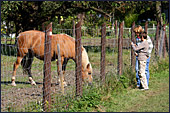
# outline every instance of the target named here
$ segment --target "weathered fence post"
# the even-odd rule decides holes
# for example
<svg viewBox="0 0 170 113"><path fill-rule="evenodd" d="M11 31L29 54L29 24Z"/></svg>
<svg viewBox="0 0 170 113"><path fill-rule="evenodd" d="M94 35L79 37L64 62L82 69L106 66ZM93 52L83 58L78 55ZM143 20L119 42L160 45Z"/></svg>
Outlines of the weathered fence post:
<svg viewBox="0 0 170 113"><path fill-rule="evenodd" d="M159 55L158 54L158 46L159 34L159 26L160 24L161 23L157 22L156 34L155 41L156 39L155 44L155 56Z"/></svg>
<svg viewBox="0 0 170 113"><path fill-rule="evenodd" d="M44 23L42 23L42 29L44 32L45 28Z"/></svg>
<svg viewBox="0 0 170 113"><path fill-rule="evenodd" d="M133 73L135 70L135 59L136 59L133 48L131 46L131 65ZM135 26L135 22L133 22L131 30L131 41L134 43L136 43L135 34L134 30Z"/></svg>
<svg viewBox="0 0 170 113"><path fill-rule="evenodd" d="M118 35L117 31L118 33L117 26L117 20L115 20L115 38L117 38L117 33Z"/></svg>
<svg viewBox="0 0 170 113"><path fill-rule="evenodd" d="M75 39L75 21L73 19L73 36Z"/></svg>
<svg viewBox="0 0 170 113"><path fill-rule="evenodd" d="M165 25L164 23L162 30L161 28L162 33L161 31L162 34L160 38L161 38L160 40L159 51L159 55L161 59L162 55L163 47L164 42L165 32Z"/></svg>
<svg viewBox="0 0 170 113"><path fill-rule="evenodd" d="M168 54L169 56L169 44L166 33L165 34L165 47Z"/></svg>
<svg viewBox="0 0 170 113"><path fill-rule="evenodd" d="M148 33L147 31L148 27L148 21L146 21L145 24L145 32Z"/></svg>
<svg viewBox="0 0 170 113"><path fill-rule="evenodd" d="M123 53L122 49L123 45L123 30L124 20L119 26L119 32L118 45L118 75L122 75L122 70L123 66L122 61L123 63L122 51Z"/></svg>
<svg viewBox="0 0 170 113"><path fill-rule="evenodd" d="M79 21L76 25L76 38L75 42L76 40L75 46L76 56L75 54L76 64L76 75L75 73L76 79L76 96L82 96L82 59L81 44L81 21Z"/></svg>
<svg viewBox="0 0 170 113"><path fill-rule="evenodd" d="M166 24L164 24L163 27L163 31L164 35L162 36L164 36L163 45L163 58L165 58L166 50L165 44L166 38L165 40L166 36Z"/></svg>
<svg viewBox="0 0 170 113"><path fill-rule="evenodd" d="M101 77L100 77L102 82L104 83L105 81L105 52L106 38L106 24L105 22L102 26L101 33L102 34L101 41L101 60L100 64L101 62L101 67L100 71Z"/></svg>
<svg viewBox="0 0 170 113"><path fill-rule="evenodd" d="M50 23L46 28L45 39L44 58L44 72L43 87L43 109L46 113L48 110L48 112L50 111L51 101L51 94L50 96L51 88L50 90L51 86L51 46L52 30L52 23Z"/></svg>
<svg viewBox="0 0 170 113"><path fill-rule="evenodd" d="M63 75L61 61L60 50L60 46L61 45L57 44L57 48L58 56L58 65L59 69L58 67L59 74L61 87L62 93L63 95L64 93L64 88L63 79L64 81Z"/></svg>

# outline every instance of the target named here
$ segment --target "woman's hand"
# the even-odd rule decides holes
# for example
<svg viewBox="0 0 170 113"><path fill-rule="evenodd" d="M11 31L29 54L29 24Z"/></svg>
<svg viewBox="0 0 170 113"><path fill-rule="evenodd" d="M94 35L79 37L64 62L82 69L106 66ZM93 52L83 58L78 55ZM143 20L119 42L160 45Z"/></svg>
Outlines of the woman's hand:
<svg viewBox="0 0 170 113"><path fill-rule="evenodd" d="M139 56L138 55L135 51L135 56Z"/></svg>

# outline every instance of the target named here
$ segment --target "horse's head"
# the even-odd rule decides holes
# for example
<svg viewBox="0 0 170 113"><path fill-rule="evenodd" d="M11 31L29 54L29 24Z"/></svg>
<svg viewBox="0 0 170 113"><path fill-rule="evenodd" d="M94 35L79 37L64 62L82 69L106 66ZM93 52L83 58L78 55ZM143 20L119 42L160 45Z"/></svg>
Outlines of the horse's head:
<svg viewBox="0 0 170 113"><path fill-rule="evenodd" d="M86 82L84 83L89 82L87 83L92 84L93 79L92 74L92 67L90 61L89 63L89 59L86 51L84 47L82 47L82 78L83 82Z"/></svg>
<svg viewBox="0 0 170 113"><path fill-rule="evenodd" d="M82 71L82 78L83 82L86 82L84 83L88 82L89 84L90 85L91 85L93 80L92 73L92 67L90 63L88 63Z"/></svg>

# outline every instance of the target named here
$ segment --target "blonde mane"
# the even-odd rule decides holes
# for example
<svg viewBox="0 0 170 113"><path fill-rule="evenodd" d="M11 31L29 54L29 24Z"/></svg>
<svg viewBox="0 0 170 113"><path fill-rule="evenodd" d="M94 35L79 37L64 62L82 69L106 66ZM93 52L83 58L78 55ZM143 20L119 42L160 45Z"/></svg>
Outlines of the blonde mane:
<svg viewBox="0 0 170 113"><path fill-rule="evenodd" d="M84 70L89 63L90 63L89 60L87 53L84 47L82 45L82 65ZM91 66L91 65L90 64L90 66Z"/></svg>
<svg viewBox="0 0 170 113"><path fill-rule="evenodd" d="M91 66L90 62L89 61L88 55L85 48L82 46L82 65L84 70L89 63L90 65ZM59 34L61 35L65 35L68 36L71 40L75 42L75 38L70 36L70 35L63 33Z"/></svg>

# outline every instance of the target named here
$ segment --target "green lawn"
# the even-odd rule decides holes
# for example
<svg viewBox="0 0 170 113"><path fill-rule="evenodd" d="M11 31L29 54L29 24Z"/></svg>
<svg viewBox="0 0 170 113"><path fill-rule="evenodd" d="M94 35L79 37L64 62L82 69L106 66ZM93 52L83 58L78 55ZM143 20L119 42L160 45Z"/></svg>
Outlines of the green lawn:
<svg viewBox="0 0 170 113"><path fill-rule="evenodd" d="M132 73L130 69L130 50L123 51L123 62L124 60L123 75L120 77L116 75L117 69L117 52L106 52L106 70L108 71L106 74L106 82L105 86L101 86L101 81L94 81L93 87L86 86L82 87L84 88L83 93L83 97L79 99L75 99L75 97L66 95L67 96L63 96L56 94L51 94L55 101L52 102L51 112L57 112L55 111L61 112L101 112L169 112L169 56L165 59L154 59L154 56L151 60L150 67L150 86L148 91L142 91L133 87L135 87L134 80L130 79L133 78L134 79L135 73ZM1 55L1 82L10 82L11 77L12 73L13 65L16 59L16 57ZM32 66L32 70L34 77L35 81L42 82L43 78L43 72L42 70L43 66L43 62L35 58ZM97 50L90 50L88 53L90 61L92 64L93 68L96 72L94 73L94 77L99 73L100 67L100 52L97 52ZM36 111L42 112L42 105L41 101L39 102L34 102L24 105L25 107L24 111L33 111L38 112ZM27 75L22 76L22 69L20 65L17 74L17 81L27 83L28 79ZM9 85L1 84L2 91L0 95L5 95L6 91L4 90L9 90L14 88ZM29 84L18 84L15 89L25 89L34 88ZM75 70L75 64L71 59L67 66L67 70ZM56 68L56 62L52 62L52 73L56 75L57 66ZM70 92L74 93L73 91Z"/></svg>
<svg viewBox="0 0 170 113"><path fill-rule="evenodd" d="M110 112L169 112L169 71L163 71L163 72L152 75L150 76L152 76L150 80L150 89L147 91L142 91L138 89L133 89L129 88L124 90L122 93L118 94L111 94L111 99L110 99L106 101L102 104L105 111Z"/></svg>
<svg viewBox="0 0 170 113"><path fill-rule="evenodd" d="M125 88L121 87L125 86L118 82L116 86L114 84L114 88L110 85L111 86L107 85L104 89L104 87L100 88L102 87L95 86L89 90L84 91L84 93L83 97L79 100L75 100L67 103L69 105L70 105L67 109L63 109L60 111L69 112L169 112L169 62L167 62L168 58L164 60L161 60L158 62L150 65L151 69L155 68L154 72L152 69L150 76L150 83L149 87L150 89L146 91L142 91L138 89L134 88L130 86ZM126 78L122 77L122 81L121 79L120 81L126 82ZM55 109L51 110L55 112ZM110 81L114 82L113 80ZM108 78L111 79L113 78Z"/></svg>

